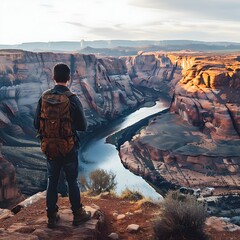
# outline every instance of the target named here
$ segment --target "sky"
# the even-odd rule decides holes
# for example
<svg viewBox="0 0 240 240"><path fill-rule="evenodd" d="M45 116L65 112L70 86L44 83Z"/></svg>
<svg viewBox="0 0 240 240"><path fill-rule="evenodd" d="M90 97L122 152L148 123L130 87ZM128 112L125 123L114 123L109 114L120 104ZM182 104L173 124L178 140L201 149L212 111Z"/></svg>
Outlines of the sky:
<svg viewBox="0 0 240 240"><path fill-rule="evenodd" d="M17 44L25 42L35 42L97 40L190 40L213 41L221 41L240 42L240 0L203 0L199 1L193 0L1 0L0 5L0 44Z"/></svg>

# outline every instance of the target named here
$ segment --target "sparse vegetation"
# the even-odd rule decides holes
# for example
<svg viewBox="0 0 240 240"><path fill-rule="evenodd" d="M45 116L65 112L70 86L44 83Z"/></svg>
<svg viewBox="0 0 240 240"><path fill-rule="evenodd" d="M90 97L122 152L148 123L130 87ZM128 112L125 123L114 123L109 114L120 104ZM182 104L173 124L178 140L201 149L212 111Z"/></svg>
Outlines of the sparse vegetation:
<svg viewBox="0 0 240 240"><path fill-rule="evenodd" d="M207 239L203 232L204 223L206 219L207 215L206 208L203 203L198 202L194 196L190 195L183 195L177 191L169 191L164 200L162 204L162 212L160 218L154 222L154 230L155 240L191 240L202 240Z"/></svg>
<svg viewBox="0 0 240 240"><path fill-rule="evenodd" d="M109 172L105 170L101 169L98 169L90 173L89 178L89 179L84 178L86 177L80 177L81 192L82 191L87 191L91 194L93 195L97 195L103 192L109 192L112 190L114 190L117 184L115 178L117 177L116 176L113 172L109 171Z"/></svg>
<svg viewBox="0 0 240 240"><path fill-rule="evenodd" d="M126 188L121 194L120 198L131 201L136 201L140 200L144 198L142 194L139 191L135 190L131 190L128 188Z"/></svg>

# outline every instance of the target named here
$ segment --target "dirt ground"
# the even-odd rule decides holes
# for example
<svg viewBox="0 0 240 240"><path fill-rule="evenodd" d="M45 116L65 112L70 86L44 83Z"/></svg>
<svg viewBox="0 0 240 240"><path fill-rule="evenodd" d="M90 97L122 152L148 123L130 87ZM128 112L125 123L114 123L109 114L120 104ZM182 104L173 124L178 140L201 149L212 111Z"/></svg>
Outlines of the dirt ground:
<svg viewBox="0 0 240 240"><path fill-rule="evenodd" d="M153 220L159 216L161 212L161 210L159 206L152 203L143 201L135 202L128 201L113 197L96 198L92 198L84 196L83 195L82 200L83 204L89 206L92 204L98 205L104 214L105 218L105 223L101 230L102 234L100 240L104 240L108 239L108 235L113 232L119 234L119 239L134 240L144 239L145 240L153 240ZM20 222L24 222L30 226L34 220L38 217L45 216L45 201L46 200L42 199L37 202L23 209L13 217L0 221L0 228L6 229L15 223ZM211 227L206 228L206 232L209 236L209 240L239 240L240 231L236 232L218 232L213 230ZM129 224L137 224L140 226L140 230L135 233L129 233L126 229ZM68 198L60 198L58 204L60 208L64 206L69 206L69 202ZM121 220L116 220L113 213L124 214L127 216Z"/></svg>

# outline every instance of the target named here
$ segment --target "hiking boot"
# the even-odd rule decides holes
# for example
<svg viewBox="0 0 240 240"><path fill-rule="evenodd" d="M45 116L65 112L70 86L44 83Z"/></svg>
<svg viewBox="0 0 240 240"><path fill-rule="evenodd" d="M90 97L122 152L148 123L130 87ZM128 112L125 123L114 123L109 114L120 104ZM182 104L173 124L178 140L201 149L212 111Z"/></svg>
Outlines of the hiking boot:
<svg viewBox="0 0 240 240"><path fill-rule="evenodd" d="M76 211L73 211L73 220L72 224L75 226L77 226L87 221L91 218L91 212L83 210L85 209L81 207L81 208Z"/></svg>
<svg viewBox="0 0 240 240"><path fill-rule="evenodd" d="M59 220L60 218L60 216L57 211L52 213L47 213L48 220L47 227L50 228L54 228Z"/></svg>

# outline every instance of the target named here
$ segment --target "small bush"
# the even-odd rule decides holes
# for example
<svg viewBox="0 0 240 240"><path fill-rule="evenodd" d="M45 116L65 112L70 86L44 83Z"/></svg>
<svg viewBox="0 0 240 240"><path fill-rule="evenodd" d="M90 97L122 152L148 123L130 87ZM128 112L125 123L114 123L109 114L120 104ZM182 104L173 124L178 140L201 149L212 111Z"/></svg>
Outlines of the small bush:
<svg viewBox="0 0 240 240"><path fill-rule="evenodd" d="M115 174L110 171L110 172L105 171L107 170L100 169L98 169L90 173L89 178L89 179L84 178L86 177L80 177L81 192L82 191L89 191L90 194L97 195L103 192L114 190L117 184L115 180L116 176Z"/></svg>
<svg viewBox="0 0 240 240"><path fill-rule="evenodd" d="M155 240L191 240L202 240L207 238L203 232L204 225L207 215L206 208L203 203L199 203L194 196L190 195L183 195L177 191L170 191L166 196L162 204L163 209L160 218L154 222L154 230Z"/></svg>
<svg viewBox="0 0 240 240"><path fill-rule="evenodd" d="M136 201L140 200L144 198L142 194L138 191L133 191L128 188L127 188L122 192L120 197L123 199L131 201Z"/></svg>

